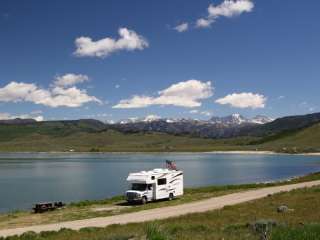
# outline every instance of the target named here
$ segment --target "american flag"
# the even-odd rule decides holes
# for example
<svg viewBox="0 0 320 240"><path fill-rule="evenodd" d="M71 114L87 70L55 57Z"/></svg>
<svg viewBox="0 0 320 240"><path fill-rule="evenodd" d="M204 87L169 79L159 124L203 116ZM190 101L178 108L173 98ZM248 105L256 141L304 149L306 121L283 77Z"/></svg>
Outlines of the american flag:
<svg viewBox="0 0 320 240"><path fill-rule="evenodd" d="M172 170L177 170L176 164L172 161L166 160L166 168Z"/></svg>

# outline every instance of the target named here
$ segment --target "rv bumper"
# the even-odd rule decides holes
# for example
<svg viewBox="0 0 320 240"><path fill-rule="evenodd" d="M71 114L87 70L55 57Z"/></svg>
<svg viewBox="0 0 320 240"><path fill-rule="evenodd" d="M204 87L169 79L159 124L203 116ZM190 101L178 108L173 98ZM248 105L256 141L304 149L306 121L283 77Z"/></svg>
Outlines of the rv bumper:
<svg viewBox="0 0 320 240"><path fill-rule="evenodd" d="M142 195L141 195L137 193L128 192L126 195L126 200L129 202L138 202L142 200Z"/></svg>

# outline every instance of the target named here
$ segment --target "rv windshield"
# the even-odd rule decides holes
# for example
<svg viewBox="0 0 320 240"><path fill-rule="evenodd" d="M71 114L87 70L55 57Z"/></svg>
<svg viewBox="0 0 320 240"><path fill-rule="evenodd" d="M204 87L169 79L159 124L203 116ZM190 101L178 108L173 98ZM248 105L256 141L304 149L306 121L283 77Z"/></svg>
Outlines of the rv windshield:
<svg viewBox="0 0 320 240"><path fill-rule="evenodd" d="M131 190L141 191L145 191L147 187L147 184L135 183L133 183L132 186Z"/></svg>

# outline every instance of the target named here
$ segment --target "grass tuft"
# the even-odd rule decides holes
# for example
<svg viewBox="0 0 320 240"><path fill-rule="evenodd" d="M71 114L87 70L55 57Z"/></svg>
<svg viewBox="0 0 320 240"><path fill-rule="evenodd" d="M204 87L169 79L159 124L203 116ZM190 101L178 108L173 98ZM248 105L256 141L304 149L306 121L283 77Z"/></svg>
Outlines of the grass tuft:
<svg viewBox="0 0 320 240"><path fill-rule="evenodd" d="M166 233L162 230L160 228L157 224L151 223L152 224L148 224L146 228L146 234L147 240L167 240L169 239Z"/></svg>
<svg viewBox="0 0 320 240"><path fill-rule="evenodd" d="M271 236L271 240L319 240L320 238L320 224L311 224L307 225L298 227L278 227L273 230Z"/></svg>

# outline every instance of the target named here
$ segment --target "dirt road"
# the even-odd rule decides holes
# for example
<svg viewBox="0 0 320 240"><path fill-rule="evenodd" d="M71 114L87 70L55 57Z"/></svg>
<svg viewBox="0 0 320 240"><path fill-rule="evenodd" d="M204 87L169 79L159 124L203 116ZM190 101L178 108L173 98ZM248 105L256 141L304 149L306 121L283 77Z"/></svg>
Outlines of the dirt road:
<svg viewBox="0 0 320 240"><path fill-rule="evenodd" d="M59 223L26 227L4 230L0 230L0 237L12 236L13 235L20 235L25 232L30 231L38 232L45 231L57 231L63 228L78 230L85 227L104 227L113 224L123 224L135 222L141 222L178 216L193 213L205 212L208 211L222 208L227 205L233 205L258 199L268 196L268 195L300 188L310 187L320 185L320 179L319 181L315 181L289 185L265 188L237 193L212 198L200 201L174 206L153 209L107 217L103 217L88 219L64 222Z"/></svg>

